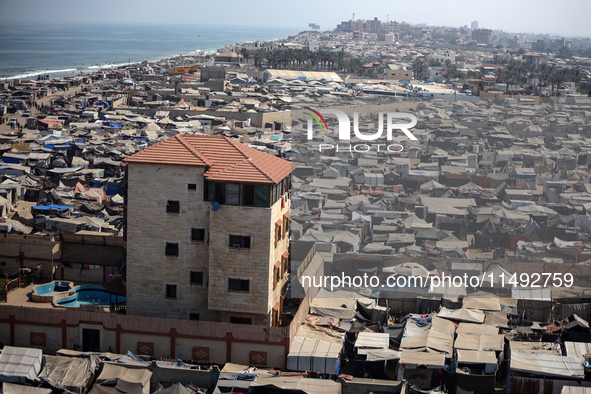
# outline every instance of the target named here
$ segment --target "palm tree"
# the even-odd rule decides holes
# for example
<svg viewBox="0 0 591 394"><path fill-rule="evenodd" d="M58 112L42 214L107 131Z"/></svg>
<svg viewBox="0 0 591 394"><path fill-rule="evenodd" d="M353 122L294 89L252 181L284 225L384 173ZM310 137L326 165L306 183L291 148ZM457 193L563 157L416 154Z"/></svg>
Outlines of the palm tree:
<svg viewBox="0 0 591 394"><path fill-rule="evenodd" d="M421 78L425 73L427 69L427 67L425 63L422 59L418 58L413 61L412 65L412 69L415 77L415 79L420 80Z"/></svg>
<svg viewBox="0 0 591 394"><path fill-rule="evenodd" d="M251 53L247 48L243 47L242 47L240 51L241 54L243 58L245 63L247 63L249 58L250 58L251 54Z"/></svg>
<svg viewBox="0 0 591 394"><path fill-rule="evenodd" d="M563 83L566 81L567 77L566 73L564 69L557 69L552 73L550 77L550 81L552 85L552 95L554 95L554 88L556 85L556 94L558 97L559 90Z"/></svg>

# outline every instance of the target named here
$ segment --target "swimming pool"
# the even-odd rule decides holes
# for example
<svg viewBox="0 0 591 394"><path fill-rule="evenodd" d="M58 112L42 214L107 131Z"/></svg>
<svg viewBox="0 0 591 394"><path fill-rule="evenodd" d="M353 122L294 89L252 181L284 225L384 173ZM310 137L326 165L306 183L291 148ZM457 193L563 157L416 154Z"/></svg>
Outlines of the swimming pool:
<svg viewBox="0 0 591 394"><path fill-rule="evenodd" d="M73 307L78 307L82 305L109 305L126 301L126 297L109 293L104 287L92 285L82 285L74 288L70 293L75 292L75 294L55 301L56 306Z"/></svg>
<svg viewBox="0 0 591 394"><path fill-rule="evenodd" d="M70 291L72 287L73 283L69 281L54 281L44 285L36 286L33 290L32 297L32 301L37 302L43 302L48 303L53 301L55 296L62 293Z"/></svg>

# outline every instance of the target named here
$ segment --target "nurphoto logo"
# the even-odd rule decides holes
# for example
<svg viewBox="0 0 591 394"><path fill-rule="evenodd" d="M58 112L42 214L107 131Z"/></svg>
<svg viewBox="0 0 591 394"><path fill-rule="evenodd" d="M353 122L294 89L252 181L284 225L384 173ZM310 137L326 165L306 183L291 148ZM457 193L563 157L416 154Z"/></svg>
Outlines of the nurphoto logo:
<svg viewBox="0 0 591 394"><path fill-rule="evenodd" d="M409 113L389 112L385 114L381 111L378 116L378 127L374 134L370 134L362 133L359 129L359 114L354 111L353 118L353 131L355 136L361 140L366 141L376 141L382 138L384 134L384 115L386 115L386 139L392 142L394 133L401 130L410 140L416 141L418 139L408 130L417 125L417 119L414 115ZM307 107L304 114L309 116L307 123L307 139L311 141L314 137L314 122L318 125L321 131L328 132L328 125L323 115L334 115L338 121L338 141L347 141L351 140L351 121L349 117L345 112L335 109L325 109L317 110ZM319 144L319 150L335 149L338 151L346 150L350 152L366 152L372 150L373 146L380 152L380 147L385 148L391 152L400 152L405 148L401 145L397 144L359 144L349 145L345 147L331 144ZM401 121L408 120L410 122L401 122Z"/></svg>

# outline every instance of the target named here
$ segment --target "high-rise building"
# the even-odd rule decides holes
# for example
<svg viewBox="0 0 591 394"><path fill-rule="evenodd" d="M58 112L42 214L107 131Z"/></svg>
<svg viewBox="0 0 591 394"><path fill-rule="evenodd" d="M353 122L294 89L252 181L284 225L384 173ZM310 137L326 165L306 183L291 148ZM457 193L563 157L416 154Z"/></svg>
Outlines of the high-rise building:
<svg viewBox="0 0 591 394"><path fill-rule="evenodd" d="M287 278L291 163L275 156L250 148L225 136L191 135L179 134L149 147L125 159L128 181L127 240L127 314L275 326L282 324L282 302Z"/></svg>
<svg viewBox="0 0 591 394"><path fill-rule="evenodd" d="M474 30L478 29L479 27L479 22L477 21L473 21L471 24L471 29Z"/></svg>

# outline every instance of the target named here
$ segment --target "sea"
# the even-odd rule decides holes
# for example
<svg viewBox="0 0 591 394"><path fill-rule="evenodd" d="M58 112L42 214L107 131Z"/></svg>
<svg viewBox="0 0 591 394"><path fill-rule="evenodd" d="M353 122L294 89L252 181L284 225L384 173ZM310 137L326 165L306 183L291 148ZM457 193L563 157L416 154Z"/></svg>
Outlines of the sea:
<svg viewBox="0 0 591 394"><path fill-rule="evenodd" d="M96 24L47 24L0 24L0 80L13 79L33 79L42 74L49 74L52 78L95 71L143 61L155 61L180 55L186 55L198 52L213 52L226 46L238 43L286 38L305 29L293 27L239 26L189 25Z"/></svg>

